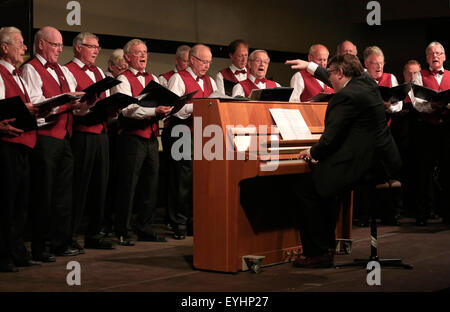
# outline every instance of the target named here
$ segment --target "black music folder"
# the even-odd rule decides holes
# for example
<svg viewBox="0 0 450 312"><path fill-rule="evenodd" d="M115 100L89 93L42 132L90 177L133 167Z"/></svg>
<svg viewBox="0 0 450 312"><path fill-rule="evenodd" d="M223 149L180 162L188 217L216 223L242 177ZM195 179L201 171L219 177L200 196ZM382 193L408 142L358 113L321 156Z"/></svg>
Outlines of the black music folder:
<svg viewBox="0 0 450 312"><path fill-rule="evenodd" d="M450 89L443 91L439 92L425 87L414 84L412 86L413 92L415 97L425 100L429 102L437 102L450 103Z"/></svg>
<svg viewBox="0 0 450 312"><path fill-rule="evenodd" d="M64 93L38 103L33 103L33 106L37 107L41 110L50 110L56 107L61 106L65 104L67 104L73 101L82 97L81 95L73 95L66 93Z"/></svg>
<svg viewBox="0 0 450 312"><path fill-rule="evenodd" d="M0 120L9 119L15 118L16 119L11 125L16 128L20 129L24 131L31 131L36 129L37 125L35 117L31 114L26 106L20 96L8 98L6 99L0 100Z"/></svg>
<svg viewBox="0 0 450 312"><path fill-rule="evenodd" d="M316 95L312 97L307 101L309 102L329 102L334 95L336 93L329 93L321 92Z"/></svg>
<svg viewBox="0 0 450 312"><path fill-rule="evenodd" d="M139 100L139 105L146 107L168 106L172 106L174 107L171 112L172 115L177 112L187 103L191 101L193 97L198 91L198 89L190 93L186 94L181 97L171 91L158 83L152 80L143 90L138 98Z"/></svg>
<svg viewBox="0 0 450 312"><path fill-rule="evenodd" d="M94 106L89 110L94 111L106 111L106 109L111 108L109 109L117 110L122 109L133 103L138 103L138 99L135 98L131 96L119 92L100 100L96 102Z"/></svg>
<svg viewBox="0 0 450 312"><path fill-rule="evenodd" d="M274 88L258 89L253 89L249 97L250 97L251 100L262 101L289 101L290 98L293 91L293 88L287 87L278 87Z"/></svg>
<svg viewBox="0 0 450 312"><path fill-rule="evenodd" d="M385 102L389 101L390 98L393 104L394 103L399 101L403 101L406 97L411 88L411 83L407 83L392 87L378 86L382 98Z"/></svg>
<svg viewBox="0 0 450 312"><path fill-rule="evenodd" d="M80 101L82 102L88 98L98 96L103 92L112 88L117 85L121 83L118 79L111 77L108 76L103 79L97 82L96 82L83 90L82 91L86 93L84 94Z"/></svg>
<svg viewBox="0 0 450 312"><path fill-rule="evenodd" d="M232 96L232 91L233 87L238 83L225 79L224 77L223 81L224 85L224 90L226 95L231 96Z"/></svg>

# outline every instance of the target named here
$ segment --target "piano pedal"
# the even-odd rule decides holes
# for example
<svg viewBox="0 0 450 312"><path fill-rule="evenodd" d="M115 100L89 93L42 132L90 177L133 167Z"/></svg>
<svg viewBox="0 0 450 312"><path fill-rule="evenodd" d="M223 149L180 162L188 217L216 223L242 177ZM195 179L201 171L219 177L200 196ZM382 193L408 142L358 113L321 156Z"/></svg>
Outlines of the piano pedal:
<svg viewBox="0 0 450 312"><path fill-rule="evenodd" d="M262 268L262 263L265 257L266 256L261 256L250 255L246 256L243 256L242 259L243 260L242 265L242 269L243 271L250 270L250 272L257 274L261 272Z"/></svg>

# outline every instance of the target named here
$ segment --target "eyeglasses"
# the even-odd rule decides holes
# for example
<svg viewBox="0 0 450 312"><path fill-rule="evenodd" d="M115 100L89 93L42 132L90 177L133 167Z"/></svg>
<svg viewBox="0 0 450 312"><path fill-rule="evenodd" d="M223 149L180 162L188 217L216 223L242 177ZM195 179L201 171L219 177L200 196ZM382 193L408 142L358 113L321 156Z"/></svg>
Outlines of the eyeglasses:
<svg viewBox="0 0 450 312"><path fill-rule="evenodd" d="M26 46L23 42L19 42L15 41L16 42L8 42L4 41L6 42L0 42L3 43L10 45L15 45L19 47L20 48L26 47Z"/></svg>
<svg viewBox="0 0 450 312"><path fill-rule="evenodd" d="M428 53L427 54L427 55L434 56L438 56L439 57L445 54L443 53L445 52L436 52L432 53L430 52Z"/></svg>
<svg viewBox="0 0 450 312"><path fill-rule="evenodd" d="M254 60L250 60L250 61L260 64L268 65L269 63L270 62L266 60L256 59Z"/></svg>
<svg viewBox="0 0 450 312"><path fill-rule="evenodd" d="M148 54L148 51L135 51L131 53L131 55L136 56L144 56Z"/></svg>
<svg viewBox="0 0 450 312"><path fill-rule="evenodd" d="M376 62L372 61L367 63L370 63L368 64L375 65L383 66L386 64L383 62Z"/></svg>
<svg viewBox="0 0 450 312"><path fill-rule="evenodd" d="M64 45L61 43L56 43L43 39L45 42L49 43L52 47L57 48L63 48Z"/></svg>
<svg viewBox="0 0 450 312"><path fill-rule="evenodd" d="M99 52L101 49L101 47L99 46L87 44L82 43L84 44L81 44L81 45L86 47L91 50L93 49L97 49Z"/></svg>
<svg viewBox="0 0 450 312"><path fill-rule="evenodd" d="M339 71L339 69L335 69L327 68L326 70L329 78L330 75L332 74L330 73L337 72Z"/></svg>
<svg viewBox="0 0 450 312"><path fill-rule="evenodd" d="M196 56L192 55L192 56L203 64L206 65L211 65L212 63L212 61L207 60L203 60L199 58Z"/></svg>

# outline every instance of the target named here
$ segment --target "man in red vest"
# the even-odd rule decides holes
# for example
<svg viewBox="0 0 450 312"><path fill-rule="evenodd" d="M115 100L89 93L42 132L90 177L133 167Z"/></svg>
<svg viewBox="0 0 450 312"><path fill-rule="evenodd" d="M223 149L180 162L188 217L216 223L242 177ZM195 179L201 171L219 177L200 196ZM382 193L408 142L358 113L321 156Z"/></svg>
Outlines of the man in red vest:
<svg viewBox="0 0 450 312"><path fill-rule="evenodd" d="M175 58L175 68L172 70L163 74L162 74L158 77L159 79L160 84L167 88L168 86L168 82L174 73L185 70L188 67L189 63L188 57L189 53L190 47L186 45L182 45L177 48Z"/></svg>
<svg viewBox="0 0 450 312"><path fill-rule="evenodd" d="M248 70L247 66L248 56L248 44L243 40L239 39L231 42L228 47L228 54L232 62L230 66L218 72L215 79L216 84L219 92L223 94L231 95L226 92L224 84L224 79L235 83L248 79Z"/></svg>
<svg viewBox="0 0 450 312"><path fill-rule="evenodd" d="M54 115L53 122L40 127L38 131L37 144L31 155L32 189L33 194L32 207L33 232L32 245L32 251L33 259L46 262L54 261L54 256L46 251L45 244L46 240L50 240L51 251L60 256L70 256L77 255L79 251L70 247L72 241L70 228L72 207L73 157L70 141L72 130L72 109L80 109L80 104L72 102L58 107L53 111ZM76 80L67 68L61 67L57 62L63 46L62 36L58 30L49 26L45 26L36 33L34 42L36 55L23 66L23 77L30 89L30 98L33 103L65 93L75 92L76 86Z"/></svg>
<svg viewBox="0 0 450 312"><path fill-rule="evenodd" d="M322 92L325 93L334 93L333 89L325 84L321 81L317 79L306 70L302 70L294 74L290 82L290 86L294 89L290 98L290 102L307 102L312 97ZM316 63L316 64L325 68L327 67L329 52L327 48L323 45L319 44L315 44L310 47L308 57L308 61Z"/></svg>
<svg viewBox="0 0 450 312"><path fill-rule="evenodd" d="M398 85L398 82L396 78L393 74L387 73L384 72L384 55L382 51L379 47L375 46L370 46L365 49L363 53L365 67L372 78L376 81L379 86L394 87ZM393 113L401 111L403 103L400 101L393 103L389 100L388 102L384 102L385 108L387 113Z"/></svg>
<svg viewBox="0 0 450 312"><path fill-rule="evenodd" d="M78 230L85 211L89 218L84 239L84 248L105 249L114 249L113 245L100 235L105 204L109 170L109 142L107 132L106 116L94 112L89 114L74 116L73 135L71 141L74 160L74 181L72 223L72 247L78 249L80 253L84 253L84 249L78 244L77 239ZM75 37L73 41L74 59L64 66L73 74L77 82L76 91L80 91L105 78L103 71L98 67L94 65L100 49L98 37L92 33L82 32ZM100 94L99 99L109 96L109 90Z"/></svg>
<svg viewBox="0 0 450 312"><path fill-rule="evenodd" d="M23 234L28 208L30 177L29 155L36 143L36 130L25 132L10 125L8 120L3 120L4 127L0 127L0 196L1 200L0 211L0 272L18 272L16 267L32 265L29 253L24 245ZM23 42L23 38L20 30L14 27L2 27L0 31L0 99L10 98L18 95L29 108L30 112L34 112L29 96L26 83L20 76L20 70L15 67L24 62L24 55L27 48Z"/></svg>
<svg viewBox="0 0 450 312"><path fill-rule="evenodd" d="M181 138L172 136L172 129L176 127L189 127L192 135L193 117L192 119L193 103L188 103L176 113L169 117L162 135L163 149L167 154L169 161L168 193L168 206L169 216L175 229L174 239L184 239L186 235L192 235L193 230L192 227L193 202L192 191L192 157L193 153L192 146L192 136L187 138L189 141L187 145L191 145L191 150L188 159L178 157L182 151L176 150L172 151L172 145ZM201 44L197 44L189 50L189 67L185 70L177 73L172 76L169 81L168 88L179 96L196 91L193 98L207 98L217 90L216 84L210 76L206 75L210 67L212 60L212 55L209 47Z"/></svg>
<svg viewBox="0 0 450 312"><path fill-rule="evenodd" d="M124 58L124 56L123 49L115 49L111 54L108 60L108 69L105 73L106 76L112 77L116 77L123 73L127 68L128 70L128 64Z"/></svg>
<svg viewBox="0 0 450 312"><path fill-rule="evenodd" d="M163 117L170 113L172 107L164 106L150 107L143 107L137 104L131 104L123 109L119 118L119 134L117 138L116 169L115 175L116 181L115 201L116 223L115 232L120 245L129 246L135 245L128 234L128 229L134 206L137 210L136 229L138 240L162 242L166 241L165 237L155 232L152 228L152 218L156 208L157 199L159 163L158 148L158 142L157 138L159 134L158 117ZM146 44L138 39L132 39L124 47L124 56L130 67L116 78L122 82L115 87L113 92L118 92L135 97L139 95L144 88L152 80L159 82L156 76L146 72L148 53Z"/></svg>
<svg viewBox="0 0 450 312"><path fill-rule="evenodd" d="M250 54L249 59L249 66L250 72L247 79L240 82L233 87L232 94L233 97L238 96L249 97L253 89L267 89L271 88L280 87L280 85L274 81L265 78L269 66L270 60L268 53L264 50L255 50Z"/></svg>
<svg viewBox="0 0 450 312"><path fill-rule="evenodd" d="M450 183L449 179L450 139L449 103L431 102L416 97L411 90L409 94L414 108L418 113L411 137L413 141L416 168L415 173L413 194L415 195L416 224L420 226L426 225L432 211L434 207L441 207L438 211L446 224L450 224ZM450 90L450 72L444 69L443 64L446 59L444 47L438 42L431 42L426 49L426 59L429 67L416 73L412 79L412 83L438 91Z"/></svg>

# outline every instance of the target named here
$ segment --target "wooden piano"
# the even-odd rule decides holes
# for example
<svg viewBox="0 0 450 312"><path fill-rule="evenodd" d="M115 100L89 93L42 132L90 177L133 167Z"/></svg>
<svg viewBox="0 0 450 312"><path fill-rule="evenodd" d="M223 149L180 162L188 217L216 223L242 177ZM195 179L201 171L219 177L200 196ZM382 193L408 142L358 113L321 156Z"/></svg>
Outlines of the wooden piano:
<svg viewBox="0 0 450 312"><path fill-rule="evenodd" d="M294 227L292 221L295 217L296 206L288 192L290 179L294 179L297 174L302 174L310 171L308 164L295 158L300 150L307 148L319 139L324 126L324 120L327 103L300 103L245 101L220 101L216 99L196 99L194 103L193 217L194 221L194 267L198 269L226 272L234 272L251 269L249 263L256 259L262 259L262 266L291 261L301 252L301 242L299 232ZM268 108L299 109L314 138L310 140L282 141ZM341 205L341 210L336 229L337 251L349 253L351 249L352 198L347 205ZM213 159L206 155L209 151L223 156ZM273 147L275 137L279 138L278 147Z"/></svg>

